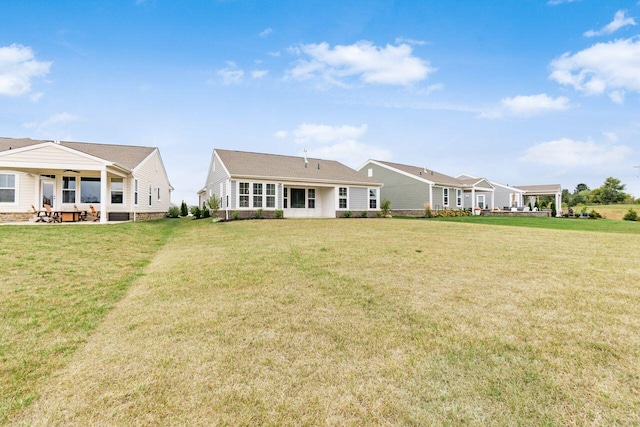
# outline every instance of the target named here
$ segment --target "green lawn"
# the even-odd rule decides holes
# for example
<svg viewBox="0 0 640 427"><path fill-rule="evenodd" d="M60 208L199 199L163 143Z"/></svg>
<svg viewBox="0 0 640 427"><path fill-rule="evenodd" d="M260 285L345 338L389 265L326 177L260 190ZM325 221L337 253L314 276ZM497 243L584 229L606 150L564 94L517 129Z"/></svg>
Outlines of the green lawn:
<svg viewBox="0 0 640 427"><path fill-rule="evenodd" d="M489 225L477 223L424 220L351 219L234 221L229 223L183 220L89 227L0 227L0 238L10 240L16 250L3 253L11 259L2 269L2 304L2 376L17 354L22 370L8 376L2 387L6 423L22 425L525 425L640 425L640 271L637 260L640 244L637 233L568 230ZM43 232L49 248L48 260L39 261L39 252L28 249L43 240ZM73 344L51 363L58 342ZM72 259L59 254L88 252L89 256ZM45 314L60 310L67 312L55 321ZM606 229L607 221L592 221Z"/></svg>
<svg viewBox="0 0 640 427"><path fill-rule="evenodd" d="M432 218L427 221L440 221L464 223L535 228L562 230L583 231L609 233L632 234L640 234L640 222L626 221L606 219L599 219L595 220L591 219L530 217L472 216L456 217Z"/></svg>

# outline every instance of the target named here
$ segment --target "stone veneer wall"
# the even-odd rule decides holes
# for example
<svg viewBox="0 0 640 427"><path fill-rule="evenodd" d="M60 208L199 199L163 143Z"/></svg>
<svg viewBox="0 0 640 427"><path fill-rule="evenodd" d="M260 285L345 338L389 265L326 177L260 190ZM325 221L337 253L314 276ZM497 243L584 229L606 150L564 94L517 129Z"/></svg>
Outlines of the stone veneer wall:
<svg viewBox="0 0 640 427"><path fill-rule="evenodd" d="M149 213L136 213L136 221L143 221L159 219L167 217L166 216L166 212L153 212ZM133 214L131 214L129 218L133 219Z"/></svg>
<svg viewBox="0 0 640 427"><path fill-rule="evenodd" d="M31 220L34 216L34 214L29 212L19 213L21 212L16 212L12 213L0 213L0 222L25 222Z"/></svg>
<svg viewBox="0 0 640 427"><path fill-rule="evenodd" d="M390 213L391 213L392 216L403 216L421 218L425 216L425 209L405 210L396 210L392 209ZM435 210L432 210L433 213L435 213Z"/></svg>

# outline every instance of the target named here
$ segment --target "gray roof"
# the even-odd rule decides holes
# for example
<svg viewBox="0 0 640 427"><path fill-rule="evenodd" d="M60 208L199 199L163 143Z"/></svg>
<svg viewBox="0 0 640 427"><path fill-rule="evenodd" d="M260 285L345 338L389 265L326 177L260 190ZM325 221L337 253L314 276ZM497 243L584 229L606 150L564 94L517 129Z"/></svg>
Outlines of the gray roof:
<svg viewBox="0 0 640 427"><path fill-rule="evenodd" d="M305 157L300 157L258 153L228 150L216 149L214 151L220 159L229 173L233 177L260 178L316 182L326 182L371 185L382 185L376 181L336 161L313 158L309 158L305 168Z"/></svg>
<svg viewBox="0 0 640 427"><path fill-rule="evenodd" d="M561 193L562 189L560 184L553 184L549 185L537 185L519 186L515 186L515 188L520 189L528 193L536 195L534 193L543 194L550 194Z"/></svg>
<svg viewBox="0 0 640 427"><path fill-rule="evenodd" d="M137 166L155 150L155 147L149 147L125 145L105 144L78 142L59 141L60 145L114 163L127 169L132 170ZM53 141L43 140L35 140L27 138L6 138L0 137L0 152L13 149L36 145Z"/></svg>
<svg viewBox="0 0 640 427"><path fill-rule="evenodd" d="M376 160L376 162L386 165L417 177L423 179L433 182L440 185L451 185L457 187L464 187L471 186L479 181L478 179L466 180L462 180L424 168L424 167L413 166L390 162Z"/></svg>

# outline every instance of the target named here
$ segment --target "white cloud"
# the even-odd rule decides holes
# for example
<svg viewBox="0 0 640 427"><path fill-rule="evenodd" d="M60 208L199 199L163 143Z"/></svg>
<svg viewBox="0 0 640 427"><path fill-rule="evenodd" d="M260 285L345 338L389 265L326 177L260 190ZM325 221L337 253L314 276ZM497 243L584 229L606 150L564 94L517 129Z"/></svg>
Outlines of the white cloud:
<svg viewBox="0 0 640 427"><path fill-rule="evenodd" d="M268 74L269 71L267 70L253 70L251 74L254 79L259 79L263 77Z"/></svg>
<svg viewBox="0 0 640 427"><path fill-rule="evenodd" d="M398 45L405 43L410 45L414 45L421 46L429 44L427 41L419 40L408 38L399 37L395 39L395 44Z"/></svg>
<svg viewBox="0 0 640 427"><path fill-rule="evenodd" d="M259 33L258 35L263 38L268 36L269 35L273 32L272 28L266 28L266 29Z"/></svg>
<svg viewBox="0 0 640 427"><path fill-rule="evenodd" d="M218 74L221 78L224 85L230 85L239 84L243 82L244 76L244 71L232 68L223 68L225 69L218 70Z"/></svg>
<svg viewBox="0 0 640 427"><path fill-rule="evenodd" d="M32 122L24 123L23 127L30 129L36 128L38 129L45 128L61 124L76 122L83 119L79 116L75 115L65 112L55 115L41 122Z"/></svg>
<svg viewBox="0 0 640 427"><path fill-rule="evenodd" d="M563 85L569 85L580 91L590 95L607 93L616 102L621 102L624 98L625 91L631 91L640 92L640 41L637 37L629 39L621 39L606 43L598 43L573 55L566 53L551 62L552 71L550 78Z"/></svg>
<svg viewBox="0 0 640 427"><path fill-rule="evenodd" d="M520 95L510 98L505 98L501 100L502 107L505 109L508 114L516 116L529 117L549 111L560 111L567 110L570 106L570 102L568 98L562 96L555 99L544 94L526 96Z"/></svg>
<svg viewBox="0 0 640 427"><path fill-rule="evenodd" d="M592 141L583 142L574 140L567 138L563 138L558 140L540 143L527 149L524 155L518 159L523 162L530 162L541 165L568 167L587 167L600 166L608 164L616 164L625 160L632 152L631 148L621 145L599 145Z"/></svg>
<svg viewBox="0 0 640 427"><path fill-rule="evenodd" d="M300 80L318 79L325 84L332 85L345 86L349 78L358 78L361 82L369 84L382 84L407 86L426 79L435 69L430 67L429 62L412 55L412 48L407 44L402 44L398 46L387 45L383 47L378 47L367 41L361 41L351 45L338 45L332 48L326 43L302 45L290 48L289 53L308 56L309 60L299 60L294 67L286 72L289 77Z"/></svg>
<svg viewBox="0 0 640 427"><path fill-rule="evenodd" d="M300 144L315 143L326 143L338 140L354 139L358 138L366 133L367 129L366 123L358 127L346 125L338 127L324 125L308 124L304 123L292 132L295 138L295 142Z"/></svg>
<svg viewBox="0 0 640 427"><path fill-rule="evenodd" d="M31 92L31 78L44 76L49 73L51 62L47 62L37 61L31 48L15 44L5 47L0 47L0 95L17 96Z"/></svg>
<svg viewBox="0 0 640 427"><path fill-rule="evenodd" d="M334 126L303 123L291 132L279 131L275 135L280 138L285 138L291 134L297 144L304 144L309 151L309 156L339 161L351 167L357 167L370 158L385 160L392 158L389 150L367 144L359 140L367 131L367 125L355 126L346 125L342 126Z"/></svg>
<svg viewBox="0 0 640 427"><path fill-rule="evenodd" d="M557 5L565 3L571 3L577 1L581 1L579 0L549 0L547 4L552 5Z"/></svg>
<svg viewBox="0 0 640 427"><path fill-rule="evenodd" d="M620 10L616 12L613 21L597 31L593 30L586 31L583 35L586 37L591 37L604 35L611 34L621 28L629 25L633 26L637 25L635 21L632 17L626 17L626 11Z"/></svg>
<svg viewBox="0 0 640 427"><path fill-rule="evenodd" d="M417 91L417 94L422 95L428 95L436 91L444 90L444 84L440 83L430 85L425 88L422 88Z"/></svg>

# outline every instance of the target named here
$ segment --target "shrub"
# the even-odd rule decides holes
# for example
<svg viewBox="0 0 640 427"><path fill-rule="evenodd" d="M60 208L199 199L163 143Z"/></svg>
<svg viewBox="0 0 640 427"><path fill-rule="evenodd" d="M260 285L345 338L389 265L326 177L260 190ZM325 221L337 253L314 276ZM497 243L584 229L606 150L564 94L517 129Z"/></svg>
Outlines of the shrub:
<svg viewBox="0 0 640 427"><path fill-rule="evenodd" d="M638 216L636 211L630 208L626 214L624 215L623 220L632 221L636 221L638 220Z"/></svg>
<svg viewBox="0 0 640 427"><path fill-rule="evenodd" d="M360 215L362 219L363 218L367 218L368 216L367 212L366 211L362 211Z"/></svg>
<svg viewBox="0 0 640 427"><path fill-rule="evenodd" d="M589 215L589 218L593 219L602 218L602 216L597 212L595 210L591 210L588 215Z"/></svg>
<svg viewBox="0 0 640 427"><path fill-rule="evenodd" d="M346 218L350 218L352 216L352 212L350 210L346 210L345 212L344 210L343 217Z"/></svg>
<svg viewBox="0 0 640 427"><path fill-rule="evenodd" d="M211 216L210 211L208 208L204 208L200 210L203 218L209 218Z"/></svg>
<svg viewBox="0 0 640 427"><path fill-rule="evenodd" d="M234 211L233 213L232 211L231 218L233 220L239 220L240 218L240 213L238 211Z"/></svg>
<svg viewBox="0 0 640 427"><path fill-rule="evenodd" d="M178 218L180 215L180 209L176 206L171 206L168 211L168 217L171 218Z"/></svg>
<svg viewBox="0 0 640 427"><path fill-rule="evenodd" d="M432 211L429 203L428 203L424 205L425 211L425 218L433 218L434 216L433 212Z"/></svg>
<svg viewBox="0 0 640 427"><path fill-rule="evenodd" d="M552 217L556 217L557 213L556 206L555 202L552 202L551 205L551 215Z"/></svg>
<svg viewBox="0 0 640 427"><path fill-rule="evenodd" d="M191 209L191 214L195 217L193 218L198 219L200 218L202 213L201 209L197 206L192 206Z"/></svg>
<svg viewBox="0 0 640 427"><path fill-rule="evenodd" d="M262 219L263 215L263 210L261 209L256 209L258 210L254 211L253 215L255 219Z"/></svg>
<svg viewBox="0 0 640 427"><path fill-rule="evenodd" d="M221 202L221 198L216 197L215 194L210 197L209 198L207 202L206 202L209 208L213 211L213 215L216 217L218 216L218 212L220 208Z"/></svg>
<svg viewBox="0 0 640 427"><path fill-rule="evenodd" d="M275 218L278 219L282 219L284 214L283 210L276 210L274 213Z"/></svg>
<svg viewBox="0 0 640 427"><path fill-rule="evenodd" d="M387 217L390 215L391 203L391 201L387 199L383 199L380 206L381 210L382 216Z"/></svg>
<svg viewBox="0 0 640 427"><path fill-rule="evenodd" d="M186 202L183 200L181 204L180 211L180 216L186 217L187 215L188 217L188 208Z"/></svg>

